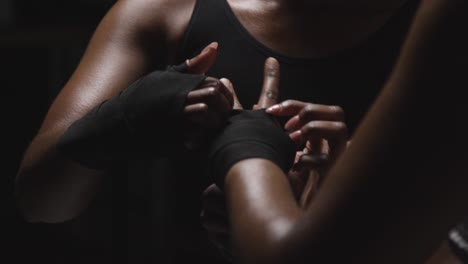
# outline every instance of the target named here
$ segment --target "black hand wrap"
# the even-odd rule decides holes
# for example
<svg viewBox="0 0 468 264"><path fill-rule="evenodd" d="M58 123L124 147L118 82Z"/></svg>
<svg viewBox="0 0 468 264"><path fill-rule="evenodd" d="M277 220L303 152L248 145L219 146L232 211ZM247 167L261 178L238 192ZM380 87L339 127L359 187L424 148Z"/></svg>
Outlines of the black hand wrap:
<svg viewBox="0 0 468 264"><path fill-rule="evenodd" d="M465 264L468 264L468 220L466 220L466 221L460 224L450 231L448 240L449 246L454 254L455 255Z"/></svg>
<svg viewBox="0 0 468 264"><path fill-rule="evenodd" d="M274 119L263 110L243 110L241 111L234 111L223 130L213 142L209 151L209 161L210 175L214 181L220 188L224 189L224 178L231 167L236 163L242 160L252 158L261 158L269 160L275 163L286 173L288 172L293 163L296 151L294 142L289 137L279 126Z"/></svg>
<svg viewBox="0 0 468 264"><path fill-rule="evenodd" d="M58 147L64 154L86 166L99 169L107 166L111 163L124 159L135 158L141 155L152 155L157 156L174 148L176 143L182 141L176 138L182 134L183 108L187 94L198 86L207 76L184 74L166 71L155 71L143 77L115 96L96 107L83 117L73 123L59 140Z"/></svg>
<svg viewBox="0 0 468 264"><path fill-rule="evenodd" d="M166 69L166 71L169 71L183 73L188 73L189 68L187 62L186 60L186 62L176 65L169 65Z"/></svg>

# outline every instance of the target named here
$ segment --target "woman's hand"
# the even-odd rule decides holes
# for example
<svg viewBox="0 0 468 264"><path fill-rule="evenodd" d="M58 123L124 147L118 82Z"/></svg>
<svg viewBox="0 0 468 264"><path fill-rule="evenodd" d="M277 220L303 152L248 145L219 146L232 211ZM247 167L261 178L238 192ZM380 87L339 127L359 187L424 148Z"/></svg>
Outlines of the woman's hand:
<svg viewBox="0 0 468 264"><path fill-rule="evenodd" d="M219 79L209 76L195 89L187 94L184 106L184 114L186 119L190 121L184 136L185 146L188 150L196 149L204 144L210 136L210 132L222 125L222 124L233 108L233 95ZM182 73L203 75L209 70L216 60L218 43L214 42L203 49L201 53L195 57L187 60L181 65L180 65L171 68Z"/></svg>
<svg viewBox="0 0 468 264"><path fill-rule="evenodd" d="M222 122L230 112L233 106L233 95L219 79L212 77L207 77L198 87L187 95L184 108L184 112L188 118L196 124L206 128L216 128L220 126ZM186 61L187 68L187 72L193 74L204 74L209 70L216 60L218 43L213 42L204 49L198 56Z"/></svg>
<svg viewBox="0 0 468 264"><path fill-rule="evenodd" d="M320 180L327 172L334 162L347 146L347 127L344 121L344 111L338 106L332 106L308 103L294 100L288 100L268 108L266 112L276 116L292 116L286 123L284 127L290 134L291 139L295 141L298 145L304 145L303 151L297 153L295 162L289 174L289 179L297 198L302 206L306 206L309 202L318 188Z"/></svg>
<svg viewBox="0 0 468 264"><path fill-rule="evenodd" d="M212 183L202 194L203 208L201 214L201 223L207 231L208 236L213 243L227 259L231 259L232 257L229 244L230 238L227 208L224 194L219 187ZM258 102L253 107L253 109L260 109L269 107L277 103L277 101L279 90L279 63L273 57L266 60L264 68L264 81ZM233 109L244 109L237 97L232 84L228 79L221 79L220 81L229 89L233 96Z"/></svg>

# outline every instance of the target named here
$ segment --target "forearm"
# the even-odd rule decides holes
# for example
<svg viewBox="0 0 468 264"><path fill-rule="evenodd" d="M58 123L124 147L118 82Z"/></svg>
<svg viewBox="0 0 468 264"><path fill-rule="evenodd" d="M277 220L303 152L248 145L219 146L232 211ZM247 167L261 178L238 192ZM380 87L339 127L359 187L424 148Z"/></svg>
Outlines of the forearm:
<svg viewBox="0 0 468 264"><path fill-rule="evenodd" d="M228 200L229 212L235 249L242 263L273 263L278 260L277 254L283 245L284 240L302 212L295 199L284 172L270 160L258 159L247 159L237 163L230 169L226 177L225 189Z"/></svg>
<svg viewBox="0 0 468 264"><path fill-rule="evenodd" d="M25 156L18 179L18 191L19 205L29 220L58 221L67 220L79 213L88 205L96 190L99 179L97 170L105 170L125 161L138 159L142 157L154 157L172 154L170 147L175 148L180 145L179 139L184 131L179 125L186 120L182 116L183 103L188 92L197 87L206 76L155 71L143 77L118 94L96 106L77 120L69 120L46 130L42 130L32 143ZM173 129L161 129L161 123ZM159 120L154 122L156 116Z"/></svg>
<svg viewBox="0 0 468 264"><path fill-rule="evenodd" d="M467 10L463 1L429 1L424 1L416 17L391 78L355 133L353 142L331 170L302 220L298 222L293 232L296 241L287 245L291 248L291 258L323 260L327 259L336 263L346 260L355 263L422 263L446 236L450 227L461 219L466 209L467 192L462 187L468 185L466 163L466 126L461 123L466 109L460 87L466 87L466 42L461 34ZM342 252L336 258L330 259L330 252Z"/></svg>
<svg viewBox="0 0 468 264"><path fill-rule="evenodd" d="M460 88L466 84L466 43L460 35L462 22L466 22L466 6L460 1L428 0L418 13L394 73L356 132L352 144L343 154L331 170L313 201L304 213L288 212L282 205L291 201L274 183L290 188L286 182L281 183L278 170L261 168L254 164L246 165L236 164L228 174L226 187L228 194L235 245L239 248L239 254L245 262L274 263L422 263L437 247L452 225L461 219L466 208L467 193L463 187L468 184L466 161L466 126L461 125L466 108ZM261 185L256 182L265 177ZM270 224L285 221L278 225Z"/></svg>
<svg viewBox="0 0 468 264"><path fill-rule="evenodd" d="M70 219L81 213L88 205L95 195L104 172L90 169L83 167L72 161L65 159L57 150L55 146L57 140L63 129L56 129L55 131L45 132L40 134L34 139L23 157L16 180L16 188L15 192L18 208L27 221L36 222L62 222Z"/></svg>
<svg viewBox="0 0 468 264"><path fill-rule="evenodd" d="M65 154L57 150L58 141L72 124L84 116L102 102L117 95L134 81L158 66L166 65L168 57L175 57L175 52L168 52L169 47L176 46L177 41L169 41L166 28L167 21L166 14L171 14L171 17L179 17L173 13L182 9L176 0L173 5L166 5L166 1L118 1L103 18L96 29L80 62L70 79L57 96L49 109L39 132L24 155L16 181L16 193L19 208L30 221L58 222L72 218L84 210L94 196L102 177L101 172L83 167L65 158ZM179 32L184 32L183 22ZM177 31L173 37L178 35ZM115 146L119 146L117 141Z"/></svg>

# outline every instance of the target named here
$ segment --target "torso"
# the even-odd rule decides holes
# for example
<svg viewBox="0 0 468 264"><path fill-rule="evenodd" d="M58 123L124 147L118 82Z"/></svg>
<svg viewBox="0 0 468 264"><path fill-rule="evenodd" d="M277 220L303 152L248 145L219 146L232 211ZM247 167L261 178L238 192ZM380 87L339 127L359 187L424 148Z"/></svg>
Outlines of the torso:
<svg viewBox="0 0 468 264"><path fill-rule="evenodd" d="M346 3L324 4L319 1L306 1L295 6L287 6L269 1L235 0L227 0L230 7L242 26L258 41L273 50L281 54L292 57L307 58L318 57L340 52L361 42L384 25L387 20L393 15L406 0L392 1L385 3L379 2L378 6L372 6L369 2L367 8L352 8Z"/></svg>
<svg viewBox="0 0 468 264"><path fill-rule="evenodd" d="M264 23L256 5L249 7L246 0L229 1L223 0L200 0L197 4L191 21L188 28L178 61L182 61L195 55L205 46L214 40L219 43L217 62L207 74L219 78L225 77L232 81L242 104L247 108L253 105L258 97L263 79L263 63L267 57L274 57L279 60L281 68L280 100L293 99L316 103L338 105L344 108L350 130L353 131L368 107L380 90L392 68L418 2L414 0L410 1L391 16L387 13L378 20L382 23L377 30L374 25L358 30L362 38L359 42L348 39L348 46L339 48L331 47L326 51L318 47L332 41L331 35L321 44L313 46L313 39L319 39L318 31L301 38L301 32L307 32L307 27L300 28L297 32L292 33L282 26L282 19L274 20L272 16ZM298 44L302 38L305 44ZM275 35L273 29L279 29ZM291 43L292 49L286 44Z"/></svg>
<svg viewBox="0 0 468 264"><path fill-rule="evenodd" d="M292 57L308 58L324 56L329 54L338 53L360 43L377 31L407 2L412 0L380 1L376 4L372 1L358 0L351 3L325 4L320 1L310 1L313 3L300 4L289 11L276 1L254 0L217 0L227 2L235 15L244 28L258 41L276 52ZM181 44L196 2L191 0L174 1L168 9L170 15L165 18L168 42L173 49L169 50L170 56L169 63L176 63L177 51Z"/></svg>

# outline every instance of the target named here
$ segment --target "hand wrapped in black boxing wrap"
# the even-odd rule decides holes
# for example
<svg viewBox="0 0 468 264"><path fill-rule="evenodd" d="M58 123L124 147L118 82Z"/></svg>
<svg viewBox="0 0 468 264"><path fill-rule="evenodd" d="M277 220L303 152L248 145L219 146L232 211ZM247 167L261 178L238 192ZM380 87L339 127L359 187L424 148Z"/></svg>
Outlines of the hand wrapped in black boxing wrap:
<svg viewBox="0 0 468 264"><path fill-rule="evenodd" d="M287 174L294 160L296 147L294 143L273 118L262 110L235 110L232 114L223 130L214 140L209 150L208 158L209 164L209 174L217 185L222 189L224 188L224 180L227 173L234 164L242 160L252 158L261 158L269 160L273 162L277 165Z"/></svg>
<svg viewBox="0 0 468 264"><path fill-rule="evenodd" d="M448 241L449 246L454 254L455 255L465 264L468 264L468 220L465 220L464 222L458 225L450 231Z"/></svg>
<svg viewBox="0 0 468 264"><path fill-rule="evenodd" d="M95 168L103 168L114 162L142 155L150 155L157 156L173 149L180 140L182 123L186 121L183 117L183 110L186 97L189 92L197 87L206 77L202 75L181 74L176 72L162 71L155 71L143 77L115 96L96 107L83 117L73 123L59 140L58 147L62 153L88 167Z"/></svg>

